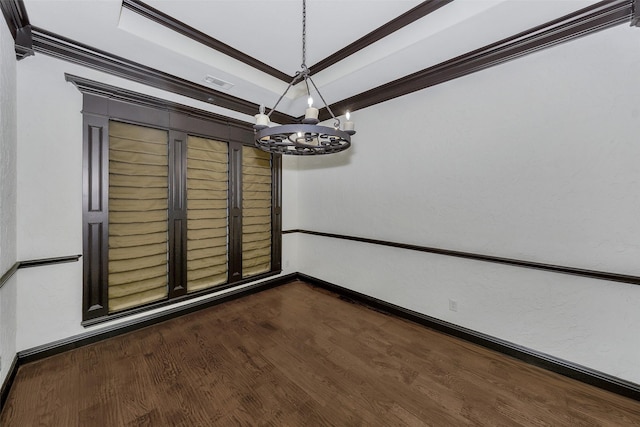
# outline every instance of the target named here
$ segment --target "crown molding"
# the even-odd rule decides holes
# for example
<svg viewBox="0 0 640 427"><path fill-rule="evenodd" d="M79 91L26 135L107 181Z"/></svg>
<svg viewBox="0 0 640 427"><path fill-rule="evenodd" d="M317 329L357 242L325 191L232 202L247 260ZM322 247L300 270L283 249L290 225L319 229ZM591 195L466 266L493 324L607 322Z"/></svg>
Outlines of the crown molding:
<svg viewBox="0 0 640 427"><path fill-rule="evenodd" d="M504 63L538 51L552 47L630 21L634 12L632 3L640 3L640 0L605 0L562 17L449 60L369 90L335 103L330 106L333 111L353 111L361 109L405 95ZM320 113L320 120L332 118L325 107Z"/></svg>
<svg viewBox="0 0 640 427"><path fill-rule="evenodd" d="M631 26L635 26L640 27L640 0L634 0L633 2L632 11L633 9L631 21Z"/></svg>
<svg viewBox="0 0 640 427"><path fill-rule="evenodd" d="M427 0L394 19L376 29L359 39L315 64L309 67L310 73L315 74L327 68L374 43L435 11L452 2L454 0Z"/></svg>
<svg viewBox="0 0 640 427"><path fill-rule="evenodd" d="M253 116L258 111L259 105L211 88L201 85L126 59L44 30L33 26L33 48L35 52L44 54L133 81L167 91L185 96L210 104ZM295 120L294 117L275 111L272 116L275 122L289 122Z"/></svg>
<svg viewBox="0 0 640 427"><path fill-rule="evenodd" d="M0 9L5 18L8 27L14 40L16 56L18 60L22 59L33 54L31 28L27 12L23 0L2 0L0 3Z"/></svg>
<svg viewBox="0 0 640 427"><path fill-rule="evenodd" d="M95 95L99 97L112 99L117 101L165 110L208 121L212 120L247 129L252 131L252 125L246 122L204 110L168 101L155 97L139 93L67 73L65 73L65 80L75 85L81 93Z"/></svg>
<svg viewBox="0 0 640 427"><path fill-rule="evenodd" d="M240 61L256 69L279 79L286 83L290 82L294 77L278 70L174 18L154 8L139 0L123 0L123 7L189 38L195 41ZM403 14L386 23L359 39L315 64L309 67L311 74L315 74L323 70L400 29L452 2L454 0L426 0Z"/></svg>
<svg viewBox="0 0 640 427"><path fill-rule="evenodd" d="M196 29L152 7L138 0L123 0L122 5L125 8L170 29L208 47L246 64L256 69L287 83L292 80L293 77L250 56Z"/></svg>
<svg viewBox="0 0 640 427"><path fill-rule="evenodd" d="M640 0L604 0L588 7L473 51L329 105L333 111L355 111L470 74L548 48L627 22L639 26ZM8 9L14 10L7 19L9 25L22 25L30 28L34 51L42 53L131 80L245 114L254 115L258 108L258 104L203 86L91 47L36 27L31 28L22 0L1 1L3 13ZM298 118L276 111L271 115L274 122L281 123L297 122ZM425 14L431 8L442 7L447 0L440 2L424 2L418 6L421 14ZM408 16L396 18L402 22L392 25L405 25L418 14L413 8ZM331 117L325 107L320 113L320 120L326 120ZM129 4L139 4L134 0L124 0Z"/></svg>

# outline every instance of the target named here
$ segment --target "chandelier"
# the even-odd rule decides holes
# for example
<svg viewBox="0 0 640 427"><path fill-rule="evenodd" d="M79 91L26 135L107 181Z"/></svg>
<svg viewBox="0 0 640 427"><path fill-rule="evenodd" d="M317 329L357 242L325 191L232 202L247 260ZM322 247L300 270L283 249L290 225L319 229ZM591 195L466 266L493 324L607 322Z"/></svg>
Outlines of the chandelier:
<svg viewBox="0 0 640 427"><path fill-rule="evenodd" d="M335 153L348 149L351 145L351 135L355 134L354 123L350 119L350 113L346 111L346 120L341 131L340 126L340 119L335 116L310 76L310 72L306 64L306 0L303 0L302 27L302 59L301 70L296 72L294 77L269 113L265 114L264 104L260 106L259 114L255 115L256 121L254 128L256 146L265 151L279 154L302 155L314 155ZM305 116L301 123L280 125L269 128L270 117L273 112L292 86L302 81L305 85L308 97L308 107L305 112ZM311 95L311 87L313 88L329 113L334 120L333 127L319 126L318 114L319 110L313 107L313 99Z"/></svg>

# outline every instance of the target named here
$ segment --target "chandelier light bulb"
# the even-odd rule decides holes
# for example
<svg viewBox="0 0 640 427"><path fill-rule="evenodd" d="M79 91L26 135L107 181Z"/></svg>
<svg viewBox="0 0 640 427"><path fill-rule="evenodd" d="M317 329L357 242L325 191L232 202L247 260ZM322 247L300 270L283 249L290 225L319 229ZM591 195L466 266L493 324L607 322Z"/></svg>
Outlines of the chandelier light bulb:
<svg viewBox="0 0 640 427"><path fill-rule="evenodd" d="M256 114L256 124L254 125L255 143L257 147L267 152L278 154L301 155L319 155L335 153L348 149L351 145L351 135L355 134L353 123L347 118L344 131L340 129L340 120L336 117L313 81L306 63L306 0L302 0L302 57L301 70L297 72L284 92L270 111L269 115L264 114L264 106L260 105L260 114ZM298 123L270 126L269 117L276 109L291 87L302 81L306 86L308 108L306 108L304 117ZM313 106L312 88L320 98L328 115L334 119L334 127L319 126L319 109Z"/></svg>
<svg viewBox="0 0 640 427"><path fill-rule="evenodd" d="M313 97L309 96L307 101L308 103L308 107L305 112L305 117L303 121L303 123L312 124L317 124L319 120L318 119L319 111L318 109L313 107Z"/></svg>
<svg viewBox="0 0 640 427"><path fill-rule="evenodd" d="M259 114L255 115L256 123L254 127L256 129L263 129L268 127L269 125L269 118L265 113L265 107L262 103L259 108Z"/></svg>
<svg viewBox="0 0 640 427"><path fill-rule="evenodd" d="M346 120L344 124L344 131L351 135L355 134L355 127L354 122L350 120L350 112L347 110L345 117L346 117Z"/></svg>

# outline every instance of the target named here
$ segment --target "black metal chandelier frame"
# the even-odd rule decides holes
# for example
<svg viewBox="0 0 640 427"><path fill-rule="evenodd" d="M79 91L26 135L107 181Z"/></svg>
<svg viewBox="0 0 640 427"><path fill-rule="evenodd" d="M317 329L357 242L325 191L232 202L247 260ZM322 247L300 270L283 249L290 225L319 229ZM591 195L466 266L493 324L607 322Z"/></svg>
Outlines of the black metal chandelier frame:
<svg viewBox="0 0 640 427"><path fill-rule="evenodd" d="M255 143L257 147L265 151L279 154L300 155L312 155L336 153L348 149L351 145L351 135L355 134L352 123L348 130L340 130L341 120L336 117L313 81L306 63L306 0L303 0L302 27L302 59L301 70L296 72L294 77L269 113L265 115L263 106L261 106L260 113L256 118L263 117L254 125ZM308 95L311 99L310 83L334 121L333 127L318 126L319 120L315 117L305 117L300 124L292 124L269 127L268 123L270 117L291 87L300 82L304 81Z"/></svg>

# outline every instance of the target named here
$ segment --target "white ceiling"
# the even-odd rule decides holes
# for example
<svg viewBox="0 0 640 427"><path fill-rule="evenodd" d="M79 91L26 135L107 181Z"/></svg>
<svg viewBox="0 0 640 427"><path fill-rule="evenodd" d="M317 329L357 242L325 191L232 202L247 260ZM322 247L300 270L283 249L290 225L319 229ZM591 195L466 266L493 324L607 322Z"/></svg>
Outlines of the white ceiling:
<svg viewBox="0 0 640 427"><path fill-rule="evenodd" d="M312 76L329 104L357 94L596 3L592 0L456 0L317 74ZM287 83L174 32L123 7L121 0L23 0L32 25L110 53L215 89L222 90L203 81L207 74L232 83L233 87L224 92L271 108L286 87ZM146 4L291 76L301 68L302 0L146 0ZM421 3L417 0L307 0L307 65L311 66ZM296 87L277 109L293 116L301 115L306 101L302 87Z"/></svg>

